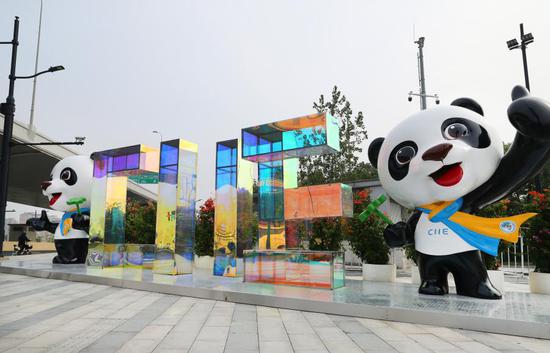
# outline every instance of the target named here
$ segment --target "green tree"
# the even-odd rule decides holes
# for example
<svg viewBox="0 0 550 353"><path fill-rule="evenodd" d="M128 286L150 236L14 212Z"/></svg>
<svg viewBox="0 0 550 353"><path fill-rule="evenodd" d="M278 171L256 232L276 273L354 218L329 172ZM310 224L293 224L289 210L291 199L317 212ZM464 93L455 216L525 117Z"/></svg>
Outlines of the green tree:
<svg viewBox="0 0 550 353"><path fill-rule="evenodd" d="M361 145L367 138L367 132L362 111L354 114L349 101L336 86L334 86L330 100L326 101L324 95L321 95L318 101L313 103L313 107L318 113L327 112L339 120L340 153L304 157L300 158L299 181L300 185L309 185L322 184L334 182L343 182L361 179L376 178L377 176L376 170L369 164L359 160L359 156L363 151Z"/></svg>
<svg viewBox="0 0 550 353"><path fill-rule="evenodd" d="M153 201L142 202L132 199L128 199L126 207L125 241L126 243L137 244L155 244L156 226L156 205Z"/></svg>
<svg viewBox="0 0 550 353"><path fill-rule="evenodd" d="M361 259L363 263L374 264L387 264L389 261L389 248L386 244L383 235L386 225L380 218L373 214L363 222L359 218L359 214L367 207L370 202L367 189L354 194L354 217L346 221L347 228L346 232L346 238L349 242L354 253Z"/></svg>
<svg viewBox="0 0 550 353"><path fill-rule="evenodd" d="M300 158L299 179L299 184L303 186L340 182L347 182L362 179L377 178L376 170L369 164L358 159L363 150L361 145L367 138L367 132L362 111L354 114L350 103L338 88L334 86L330 99L326 100L324 95L320 96L318 101L313 103L313 108L318 112L328 112L339 121L340 152L331 154L304 157ZM329 218L327 219L313 219L309 238L309 248L313 250L340 250L344 234L345 222L338 218Z"/></svg>
<svg viewBox="0 0 550 353"><path fill-rule="evenodd" d="M215 207L213 199L209 197L200 208L197 214L195 233L195 253L199 256L213 256L214 238L214 221Z"/></svg>

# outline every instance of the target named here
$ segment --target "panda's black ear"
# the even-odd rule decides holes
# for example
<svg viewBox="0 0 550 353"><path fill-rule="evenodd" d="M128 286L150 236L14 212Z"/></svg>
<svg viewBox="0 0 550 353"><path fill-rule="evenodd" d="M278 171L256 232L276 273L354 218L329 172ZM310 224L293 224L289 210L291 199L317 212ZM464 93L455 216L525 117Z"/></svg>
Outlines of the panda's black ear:
<svg viewBox="0 0 550 353"><path fill-rule="evenodd" d="M374 168L377 168L378 157L384 138L380 137L375 139L374 139L369 146L368 151L368 157L371 164Z"/></svg>
<svg viewBox="0 0 550 353"><path fill-rule="evenodd" d="M511 94L513 102L514 101L518 99L529 95L529 91L524 87L519 85L516 85L513 89Z"/></svg>
<svg viewBox="0 0 550 353"><path fill-rule="evenodd" d="M470 98L458 98L451 103L451 105L455 106L459 106L468 109L477 113L483 116L484 115L482 107L474 100Z"/></svg>

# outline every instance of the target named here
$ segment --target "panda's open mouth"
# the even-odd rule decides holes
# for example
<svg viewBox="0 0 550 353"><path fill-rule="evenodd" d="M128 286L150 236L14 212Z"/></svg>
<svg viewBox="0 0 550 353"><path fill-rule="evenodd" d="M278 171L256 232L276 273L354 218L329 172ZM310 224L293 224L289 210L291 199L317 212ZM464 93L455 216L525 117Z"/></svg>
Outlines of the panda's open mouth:
<svg viewBox="0 0 550 353"><path fill-rule="evenodd" d="M63 193L54 193L53 192L52 197L49 201L49 205L52 206L55 204L55 203L59 198L62 194Z"/></svg>
<svg viewBox="0 0 550 353"><path fill-rule="evenodd" d="M435 182L440 186L449 187L453 186L459 183L463 176L463 170L461 167L461 162L452 164L448 165L445 165L441 168L430 175Z"/></svg>

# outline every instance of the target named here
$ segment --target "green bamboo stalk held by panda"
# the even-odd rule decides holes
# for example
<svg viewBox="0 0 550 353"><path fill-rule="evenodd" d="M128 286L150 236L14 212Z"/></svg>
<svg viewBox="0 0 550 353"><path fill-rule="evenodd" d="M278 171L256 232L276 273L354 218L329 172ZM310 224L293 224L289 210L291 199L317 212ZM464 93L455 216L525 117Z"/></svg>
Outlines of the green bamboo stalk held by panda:
<svg viewBox="0 0 550 353"><path fill-rule="evenodd" d="M371 214L374 214L381 218L383 221L389 225L392 225L393 223L385 214L378 209L387 199L386 195L382 194L382 195L370 203L367 207L359 216L360 221L362 222L366 221Z"/></svg>

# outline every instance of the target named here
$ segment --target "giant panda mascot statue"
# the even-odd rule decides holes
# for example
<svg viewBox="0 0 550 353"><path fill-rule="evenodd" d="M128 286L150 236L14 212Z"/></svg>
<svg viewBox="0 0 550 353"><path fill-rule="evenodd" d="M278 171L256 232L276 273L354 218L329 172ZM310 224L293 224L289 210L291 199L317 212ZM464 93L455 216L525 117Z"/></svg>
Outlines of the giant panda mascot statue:
<svg viewBox="0 0 550 353"><path fill-rule="evenodd" d="M490 282L481 255L480 250L496 257L500 239L517 242L520 224L536 214L526 214L502 218L485 218L471 215L483 207L505 197L539 173L550 158L550 105L541 99L531 96L525 88L517 85L512 92L512 102L508 108L508 118L517 131L514 141L507 153L503 154L503 143L494 129L486 123L482 108L474 100L467 98L457 99L448 106L439 106L413 114L393 128L385 138L376 138L369 147L368 153L371 164L377 168L382 186L392 199L404 206L415 210L407 221L388 226L383 233L389 247L399 247L413 243L417 251L421 284L419 290L420 294L439 295L448 294L447 273L452 273L455 280L457 294L486 299L501 299L501 294Z"/></svg>
<svg viewBox="0 0 550 353"><path fill-rule="evenodd" d="M64 212L60 224L50 222L45 211L43 210L40 218L29 219L26 223L38 231L44 230L54 233L54 240L57 254L52 263L67 264L76 264L85 263L88 249L89 213L92 182L93 163L89 157L83 156L72 156L59 161L54 167L50 176L51 180L42 182L41 186L43 194L48 197L50 207L55 210Z"/></svg>

